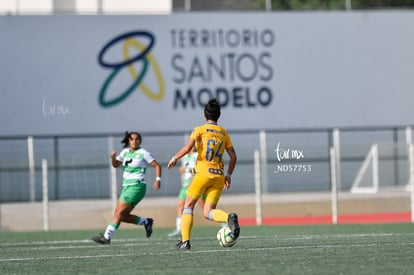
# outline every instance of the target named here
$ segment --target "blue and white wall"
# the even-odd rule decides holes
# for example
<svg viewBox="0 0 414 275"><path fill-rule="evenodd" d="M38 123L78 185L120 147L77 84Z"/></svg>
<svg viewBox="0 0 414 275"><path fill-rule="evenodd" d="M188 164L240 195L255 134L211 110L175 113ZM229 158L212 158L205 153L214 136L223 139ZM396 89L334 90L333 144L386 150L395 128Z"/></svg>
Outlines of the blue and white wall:
<svg viewBox="0 0 414 275"><path fill-rule="evenodd" d="M198 13L169 15L75 16L0 16L0 135L14 135L121 132L127 129L150 131L190 130L195 125L203 122L202 108L211 96L218 97L224 105L221 123L229 129L250 129L290 127L324 127L398 125L412 124L414 115L412 104L414 100L414 28L414 12L382 11L378 12L246 13Z"/></svg>

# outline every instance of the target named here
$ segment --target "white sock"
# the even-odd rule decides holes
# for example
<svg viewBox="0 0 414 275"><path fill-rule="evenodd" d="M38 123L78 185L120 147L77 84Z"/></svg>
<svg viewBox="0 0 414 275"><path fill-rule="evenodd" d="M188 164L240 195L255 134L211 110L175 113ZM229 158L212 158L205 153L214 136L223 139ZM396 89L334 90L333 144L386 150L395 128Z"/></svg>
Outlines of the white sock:
<svg viewBox="0 0 414 275"><path fill-rule="evenodd" d="M140 217L138 224L141 225L143 225L147 223L147 219L142 217Z"/></svg>
<svg viewBox="0 0 414 275"><path fill-rule="evenodd" d="M176 229L177 231L181 231L181 216L177 216L176 219Z"/></svg>
<svg viewBox="0 0 414 275"><path fill-rule="evenodd" d="M117 229L113 226L112 225L108 225L106 229L104 234L104 238L110 240Z"/></svg>

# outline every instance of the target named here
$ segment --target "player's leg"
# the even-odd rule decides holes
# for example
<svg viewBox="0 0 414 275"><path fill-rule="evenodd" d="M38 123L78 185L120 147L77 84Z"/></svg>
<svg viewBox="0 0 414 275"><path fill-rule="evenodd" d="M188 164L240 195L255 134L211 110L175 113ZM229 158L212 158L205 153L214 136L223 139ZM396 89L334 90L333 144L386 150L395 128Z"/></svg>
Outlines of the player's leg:
<svg viewBox="0 0 414 275"><path fill-rule="evenodd" d="M197 198L193 198L189 196L187 196L184 206L181 218L181 231L182 241L185 241L190 240L191 231L193 226L193 210L195 205L197 201Z"/></svg>
<svg viewBox="0 0 414 275"><path fill-rule="evenodd" d="M187 190L185 203L181 218L181 241L174 247L178 249L185 250L191 249L190 242L191 232L193 225L193 210L196 203L199 198L204 190L204 185L208 182L208 178L198 175L196 175Z"/></svg>
<svg viewBox="0 0 414 275"><path fill-rule="evenodd" d="M206 195L207 194L203 193L200 198L197 202L197 203L202 210L204 211L205 203L206 199ZM222 222L221 225L222 228L228 226L227 221L226 222ZM216 207L214 206L213 208L212 206L210 208L212 209Z"/></svg>
<svg viewBox="0 0 414 275"><path fill-rule="evenodd" d="M152 233L152 228L153 220L150 218L146 218L133 215L131 213L135 206L142 200L145 195L146 191L146 184L141 184L134 186L128 186L123 188L121 193L111 222L106 228L105 232L100 236L96 236L91 239L98 243L105 244L109 244L111 240L113 235L117 230L120 226L121 222L132 223L139 225L143 225L145 228L147 237L150 237Z"/></svg>
<svg viewBox="0 0 414 275"><path fill-rule="evenodd" d="M146 236L147 238L151 237L153 229L152 230L153 223L153 219L135 215L131 215L132 208L127 214L123 216L123 221L134 224L144 226L146 232ZM145 197L146 191L146 184L136 184L138 185L131 186L130 190L131 190L124 198L124 200L130 200L130 202L133 206L133 208Z"/></svg>
<svg viewBox="0 0 414 275"><path fill-rule="evenodd" d="M152 234L152 230L153 220L152 218L148 218L131 214L132 211L139 202L145 197L146 191L146 184L136 184L138 185L129 186L123 190L120 197L120 201L124 202L131 207L125 207L119 214L122 222L130 223L142 226L144 226L146 232L146 236L149 238Z"/></svg>
<svg viewBox="0 0 414 275"><path fill-rule="evenodd" d="M205 218L219 223L223 223L227 222L228 213L221 209L216 209L217 204L221 196L222 191L224 186L224 179L220 177L216 177L218 178L210 179L210 185L206 188L205 193L206 196L203 210L203 214Z"/></svg>
<svg viewBox="0 0 414 275"><path fill-rule="evenodd" d="M132 205L128 204L123 201L119 199L112 219L110 224L108 224L106 228L104 233L99 236L92 237L92 240L98 243L103 244L109 244L111 240L114 233L115 233L119 226L122 220L122 212L126 212L131 210L128 210L133 208Z"/></svg>
<svg viewBox="0 0 414 275"><path fill-rule="evenodd" d="M206 195L207 194L203 193L198 200L197 203L201 209L204 209L205 202L206 196Z"/></svg>
<svg viewBox="0 0 414 275"><path fill-rule="evenodd" d="M100 236L95 236L91 238L91 239L97 243L104 244L110 244L111 238L112 240L112 235L115 233L119 226L121 221L120 215L119 214L126 205L125 203L119 200L118 200L113 217L111 221L107 226L105 230L104 234L100 233Z"/></svg>
<svg viewBox="0 0 414 275"><path fill-rule="evenodd" d="M238 239L240 232L240 227L238 223L238 218L237 214L233 213L228 214L228 213L221 209L217 209L216 207L221 195L224 185L224 179L220 178L216 178L211 186L206 189L206 200L204 209L203 213L206 218L223 224L227 223L230 228L231 228L232 232L233 238Z"/></svg>
<svg viewBox="0 0 414 275"><path fill-rule="evenodd" d="M181 241L176 244L175 248L181 250L188 250L191 248L190 241L191 233L193 225L193 210L196 203L197 199L192 199L191 197L187 197L185 203L181 218Z"/></svg>
<svg viewBox="0 0 414 275"><path fill-rule="evenodd" d="M176 229L172 232L167 235L170 237L172 237L177 236L181 234L181 218L185 200L186 196L186 192L187 188L184 186L183 186L180 191L178 197L177 208L176 225Z"/></svg>

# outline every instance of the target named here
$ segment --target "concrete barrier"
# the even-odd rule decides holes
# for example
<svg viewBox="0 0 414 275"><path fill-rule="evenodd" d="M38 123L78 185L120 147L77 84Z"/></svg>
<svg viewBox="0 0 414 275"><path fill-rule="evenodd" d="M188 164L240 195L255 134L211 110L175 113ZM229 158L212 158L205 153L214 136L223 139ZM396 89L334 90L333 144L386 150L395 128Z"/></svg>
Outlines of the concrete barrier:
<svg viewBox="0 0 414 275"><path fill-rule="evenodd" d="M92 229L103 230L110 221L112 216L112 205L109 199L103 200L78 200L50 201L49 230L71 230ZM263 217L308 217L327 216L331 215L331 200L330 193L287 193L282 194L264 194L262 207ZM410 199L409 192L400 191L398 192L388 192L373 194L351 194L347 192L339 194L339 215L384 213L389 212L410 212ZM43 231L42 202L34 203L12 203L2 204L0 208L1 214L0 226L2 230L13 231ZM177 197L162 197L150 198L146 197L134 210L133 214L154 218L156 227L175 227ZM242 194L238 195L223 195L218 206L226 211L238 213L240 220L254 218L256 213L255 198L254 194ZM195 208L194 225L205 225L218 226L213 222L206 220L202 215L202 210L198 206ZM131 228L135 225L122 224L122 228Z"/></svg>

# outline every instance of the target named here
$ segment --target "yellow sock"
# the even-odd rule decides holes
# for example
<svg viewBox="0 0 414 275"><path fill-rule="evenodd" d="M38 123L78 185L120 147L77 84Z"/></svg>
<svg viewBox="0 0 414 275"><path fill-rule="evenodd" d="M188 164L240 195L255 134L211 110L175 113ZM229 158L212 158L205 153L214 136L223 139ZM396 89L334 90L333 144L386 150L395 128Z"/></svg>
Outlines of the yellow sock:
<svg viewBox="0 0 414 275"><path fill-rule="evenodd" d="M222 223L226 223L228 218L228 213L220 209L211 209L209 213L209 219L214 221L217 222Z"/></svg>
<svg viewBox="0 0 414 275"><path fill-rule="evenodd" d="M193 215L192 213L188 213L188 214L183 213L181 219L181 232L182 240L183 242L189 240L190 240L191 231L193 226Z"/></svg>

